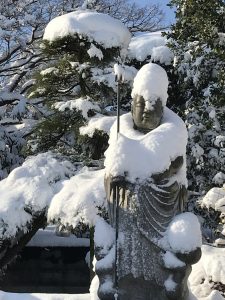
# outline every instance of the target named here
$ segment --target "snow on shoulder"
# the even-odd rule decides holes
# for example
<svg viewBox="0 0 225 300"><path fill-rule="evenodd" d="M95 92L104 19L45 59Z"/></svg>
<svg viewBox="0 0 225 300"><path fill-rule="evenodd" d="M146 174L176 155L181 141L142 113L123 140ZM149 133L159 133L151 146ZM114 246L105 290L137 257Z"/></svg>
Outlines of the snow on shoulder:
<svg viewBox="0 0 225 300"><path fill-rule="evenodd" d="M158 98L160 98L164 106L166 105L167 100L168 96L167 92L168 88L168 79L166 71L161 67L159 65L152 63L150 63L145 65L141 68L137 74L134 79L132 94L132 98L133 98L137 95L143 96L146 102L147 100L152 107Z"/></svg>
<svg viewBox="0 0 225 300"><path fill-rule="evenodd" d="M117 138L116 122L112 127L110 133L109 146L105 153L105 161L106 173L115 176L127 174L129 180L134 182L137 178L142 181L154 174L162 172L169 168L171 161L180 156L185 157L187 140L187 133L185 125L181 119L173 112L166 107L165 106L163 117L161 123L158 127L146 134L144 134L133 128L133 121L131 112L120 117L120 133L118 139ZM183 167L178 173L176 180L182 184L187 184L185 174L186 170L185 163Z"/></svg>
<svg viewBox="0 0 225 300"><path fill-rule="evenodd" d="M45 30L44 34L43 39L51 42L55 40L69 35L78 34L83 37L87 38L92 42L93 40L105 48L118 47L127 49L131 38L131 36L127 28L123 24L122 22L113 18L108 15L87 10L79 10L57 17L50 21Z"/></svg>

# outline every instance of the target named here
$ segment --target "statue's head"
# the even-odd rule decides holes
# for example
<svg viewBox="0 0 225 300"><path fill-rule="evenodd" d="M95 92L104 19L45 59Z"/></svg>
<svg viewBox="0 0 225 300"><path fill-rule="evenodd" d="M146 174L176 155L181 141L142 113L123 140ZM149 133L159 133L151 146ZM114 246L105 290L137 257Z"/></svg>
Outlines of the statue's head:
<svg viewBox="0 0 225 300"><path fill-rule="evenodd" d="M132 105L132 110L131 108L133 118L134 126L134 128L146 133L156 128L160 123L163 113L163 106L162 102L159 97L155 102L155 103L150 106L152 107L149 107L149 103L142 97L144 96L136 95L135 96Z"/></svg>
<svg viewBox="0 0 225 300"><path fill-rule="evenodd" d="M143 132L147 132L151 130L156 128L160 123L163 113L163 109L166 105L168 94L167 92L168 88L168 79L166 71L160 66L156 64L152 63L148 63L141 68L137 73L134 79L132 93L133 102L132 107L132 112L134 124L135 128Z"/></svg>

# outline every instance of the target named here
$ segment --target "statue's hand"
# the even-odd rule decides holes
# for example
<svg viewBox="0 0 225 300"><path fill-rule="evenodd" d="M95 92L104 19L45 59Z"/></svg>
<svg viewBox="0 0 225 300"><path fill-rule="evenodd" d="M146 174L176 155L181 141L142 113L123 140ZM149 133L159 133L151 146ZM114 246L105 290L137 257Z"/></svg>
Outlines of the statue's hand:
<svg viewBox="0 0 225 300"><path fill-rule="evenodd" d="M197 248L197 249L188 253L175 253L176 257L182 261L186 264L191 265L196 263L200 260L202 252L201 254L201 248Z"/></svg>

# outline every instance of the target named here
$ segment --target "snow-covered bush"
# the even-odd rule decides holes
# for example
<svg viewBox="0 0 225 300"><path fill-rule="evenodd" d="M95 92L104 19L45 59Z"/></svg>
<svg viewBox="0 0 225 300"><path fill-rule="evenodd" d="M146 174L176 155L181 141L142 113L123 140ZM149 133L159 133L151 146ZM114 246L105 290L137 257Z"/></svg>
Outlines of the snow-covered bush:
<svg viewBox="0 0 225 300"><path fill-rule="evenodd" d="M204 1L172 0L171 5L177 6L176 15L176 24L172 26L172 30L166 35L169 39L169 45L175 56L174 61L174 66L177 77L177 89L180 95L181 103L180 111L186 121L189 133L188 154L188 176L190 189L196 192L204 193L215 184L221 184L221 175L223 178L225 171L225 146L224 142L225 136L224 118L225 76L225 45L224 41L225 29L224 25L225 9L225 4L223 0Z"/></svg>

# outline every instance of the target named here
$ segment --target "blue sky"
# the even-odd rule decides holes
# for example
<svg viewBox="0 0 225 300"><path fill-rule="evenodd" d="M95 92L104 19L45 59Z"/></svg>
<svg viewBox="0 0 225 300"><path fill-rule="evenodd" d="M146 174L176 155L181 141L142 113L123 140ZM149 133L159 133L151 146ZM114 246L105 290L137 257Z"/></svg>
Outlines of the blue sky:
<svg viewBox="0 0 225 300"><path fill-rule="evenodd" d="M168 7L167 5L169 2L169 0L135 0L136 3L141 5L142 4L159 4L164 12L165 12L165 22L168 23L174 22L174 14L173 10Z"/></svg>

